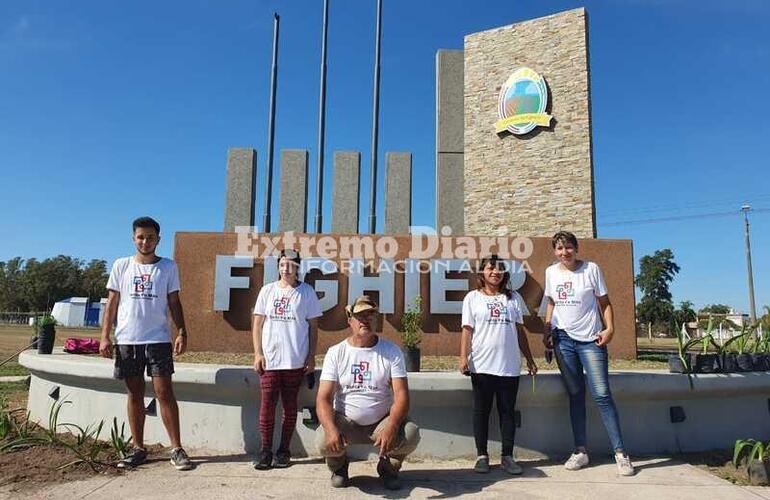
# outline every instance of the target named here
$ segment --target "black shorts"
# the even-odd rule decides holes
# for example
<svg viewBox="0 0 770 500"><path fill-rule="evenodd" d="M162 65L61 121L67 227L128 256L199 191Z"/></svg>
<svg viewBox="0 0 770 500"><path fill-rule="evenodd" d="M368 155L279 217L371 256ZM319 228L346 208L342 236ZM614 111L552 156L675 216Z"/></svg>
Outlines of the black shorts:
<svg viewBox="0 0 770 500"><path fill-rule="evenodd" d="M142 376L144 371L150 377L160 377L169 376L174 373L172 343L153 343L151 344L130 344L116 345L115 351L114 378L119 379Z"/></svg>

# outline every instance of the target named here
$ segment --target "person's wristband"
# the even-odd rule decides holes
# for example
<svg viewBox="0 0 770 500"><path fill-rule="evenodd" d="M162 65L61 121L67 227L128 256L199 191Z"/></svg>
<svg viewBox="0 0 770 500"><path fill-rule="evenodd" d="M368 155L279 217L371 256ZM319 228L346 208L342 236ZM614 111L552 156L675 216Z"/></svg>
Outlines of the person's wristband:
<svg viewBox="0 0 770 500"><path fill-rule="evenodd" d="M187 333L184 328L180 328L178 331L178 336L183 338L187 338Z"/></svg>

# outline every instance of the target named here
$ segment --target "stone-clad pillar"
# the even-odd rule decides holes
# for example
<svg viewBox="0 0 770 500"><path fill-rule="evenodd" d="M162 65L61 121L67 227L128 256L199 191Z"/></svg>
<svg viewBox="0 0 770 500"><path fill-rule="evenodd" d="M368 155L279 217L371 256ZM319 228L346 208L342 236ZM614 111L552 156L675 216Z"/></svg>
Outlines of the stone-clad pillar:
<svg viewBox="0 0 770 500"><path fill-rule="evenodd" d="M350 151L334 152L334 175L332 209L332 233L358 233L359 219L360 164L360 152Z"/></svg>
<svg viewBox="0 0 770 500"><path fill-rule="evenodd" d="M308 169L308 150L289 149L281 150L280 165L279 226L278 231L283 231L306 232L308 185L307 181Z"/></svg>
<svg viewBox="0 0 770 500"><path fill-rule="evenodd" d="M236 226L254 226L254 217L256 182L256 151L251 148L228 148L225 211L224 232L233 232Z"/></svg>
<svg viewBox="0 0 770 500"><path fill-rule="evenodd" d="M450 226L453 235L462 235L464 230L464 172L463 168L464 140L464 50L445 50L441 49L436 54L436 177L436 230L440 231L443 226Z"/></svg>
<svg viewBox="0 0 770 500"><path fill-rule="evenodd" d="M412 160L411 152L388 152L386 156L386 170L385 211L385 219L384 234L408 234L411 223L411 182Z"/></svg>
<svg viewBox="0 0 770 500"><path fill-rule="evenodd" d="M595 238L595 223L587 17L586 9L581 8L465 36L464 93L465 124L464 147L464 221L466 234L548 236L559 230L570 230L580 238ZM497 133L502 110L507 118L530 114L545 119L532 130L516 135L509 133L507 127ZM514 72L533 72L510 89L503 107L499 101L500 93ZM532 103L543 104L545 99L547 103L543 111L532 112ZM544 79L545 93L539 85L537 74Z"/></svg>

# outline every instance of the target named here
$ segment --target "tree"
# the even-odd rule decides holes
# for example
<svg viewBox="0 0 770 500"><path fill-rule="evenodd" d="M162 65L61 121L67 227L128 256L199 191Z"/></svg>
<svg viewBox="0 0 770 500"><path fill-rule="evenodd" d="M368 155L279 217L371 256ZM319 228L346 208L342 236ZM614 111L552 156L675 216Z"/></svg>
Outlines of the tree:
<svg viewBox="0 0 770 500"><path fill-rule="evenodd" d="M88 297L90 302L96 302L107 295L106 286L109 276L106 267L106 261L102 260L92 259L82 272L82 284L83 290L82 295Z"/></svg>
<svg viewBox="0 0 770 500"><path fill-rule="evenodd" d="M681 302L678 309L674 311L674 318L677 326L681 326L681 324L686 323L697 321L697 314L693 308L693 302L685 300Z"/></svg>
<svg viewBox="0 0 770 500"><path fill-rule="evenodd" d="M727 305L723 304L712 304L704 307L700 309L699 314L706 314L725 315L731 313L731 307Z"/></svg>
<svg viewBox="0 0 770 500"><path fill-rule="evenodd" d="M24 265L25 261L20 257L16 257L0 265L0 310L7 311L25 311L28 309L22 293L22 289L24 277Z"/></svg>
<svg viewBox="0 0 770 500"><path fill-rule="evenodd" d="M669 249L662 249L655 252L652 256L648 255L644 256L640 259L640 272L635 278L635 284L641 290L643 295L637 307L637 316L640 321L649 325L667 330L674 315L674 308L669 287L675 276L681 269L674 261L673 252Z"/></svg>
<svg viewBox="0 0 770 500"><path fill-rule="evenodd" d="M82 279L82 261L68 256L61 255L42 261L33 258L26 261L22 290L23 296L27 303L28 310L35 311L50 310L55 302L70 297L79 295L83 292Z"/></svg>

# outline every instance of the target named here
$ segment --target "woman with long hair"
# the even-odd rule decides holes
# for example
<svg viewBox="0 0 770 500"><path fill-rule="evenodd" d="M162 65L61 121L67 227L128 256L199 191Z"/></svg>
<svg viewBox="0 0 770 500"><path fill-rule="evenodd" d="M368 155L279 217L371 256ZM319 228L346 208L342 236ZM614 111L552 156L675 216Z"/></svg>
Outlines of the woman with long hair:
<svg viewBox="0 0 770 500"><path fill-rule="evenodd" d="M545 294L547 301L545 320L547 335L543 338L546 348L553 348L570 403L570 416L575 449L565 464L567 470L578 470L588 465L586 422L586 379L592 397L597 404L614 451L619 475L634 475L634 468L625 450L622 438L618 413L609 387L607 346L614 336L614 323L613 312L605 282L600 267L591 261L577 259L578 241L574 234L562 231L555 234L552 239L552 246L558 262L547 268L545 279Z"/></svg>
<svg viewBox="0 0 770 500"><path fill-rule="evenodd" d="M516 462L513 455L515 431L515 406L518 389L522 353L526 359L529 374L534 375L537 371L523 327L523 317L518 301L508 286L510 275L505 262L495 254L482 259L479 267L477 289L470 291L464 298L462 312L462 335L459 368L461 372L471 377L474 401L473 410L473 427L478 459L474 467L475 472L484 473L490 472L490 462L487 446L490 415L492 404L495 399L499 416L502 440L501 467L510 474L522 474L522 469Z"/></svg>
<svg viewBox="0 0 770 500"><path fill-rule="evenodd" d="M260 291L255 305L252 331L255 356L254 369L260 375L261 401L259 416L259 426L262 449L253 467L261 470L273 467L289 467L291 457L289 449L290 441L296 425L298 392L305 374L313 373L315 369L315 357L317 345L317 319L322 313L319 301L314 289L297 278L301 261L298 253L292 250L282 250L278 261L279 280L264 286ZM272 450L273 433L275 422L275 410L280 396L283 412L281 441L274 457Z"/></svg>

